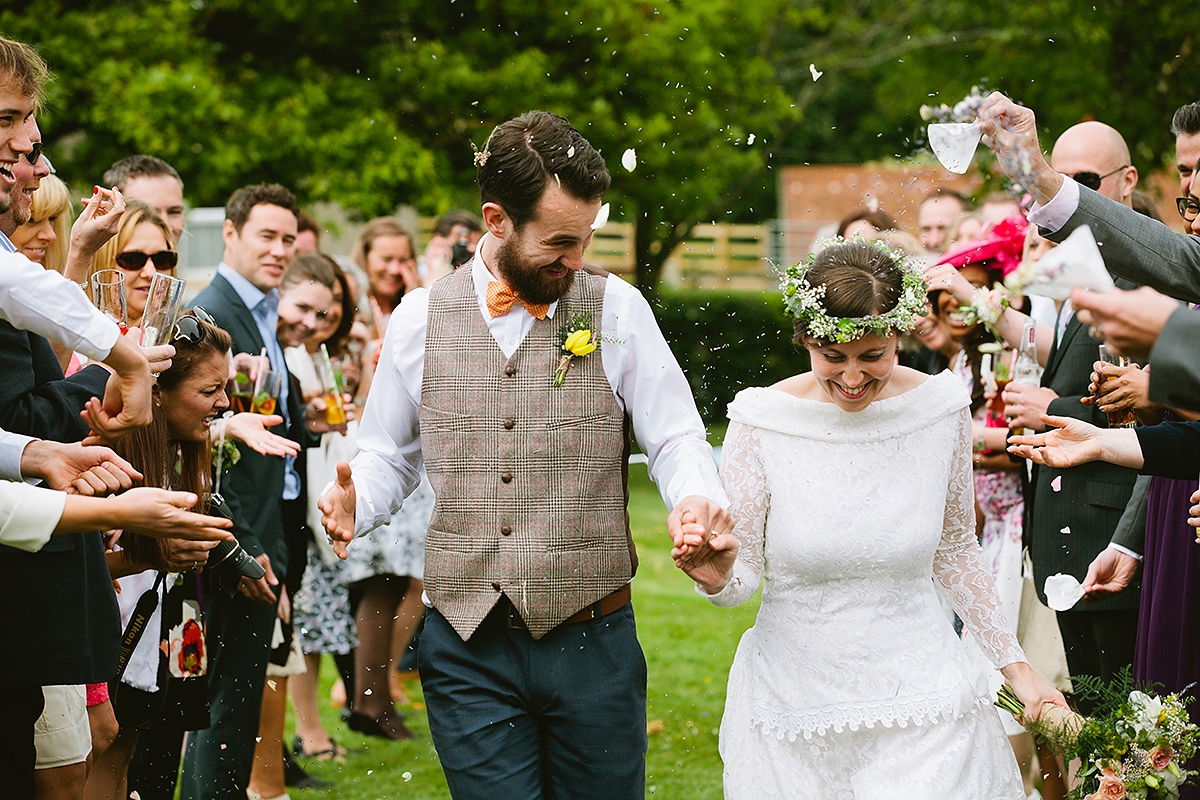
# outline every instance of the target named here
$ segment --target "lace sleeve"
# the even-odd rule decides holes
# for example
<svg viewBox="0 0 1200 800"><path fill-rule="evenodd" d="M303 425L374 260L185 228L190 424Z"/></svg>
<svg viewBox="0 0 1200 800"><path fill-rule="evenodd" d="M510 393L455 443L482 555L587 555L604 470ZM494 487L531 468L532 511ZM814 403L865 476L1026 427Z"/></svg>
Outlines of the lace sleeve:
<svg viewBox="0 0 1200 800"><path fill-rule="evenodd" d="M975 513L971 453L971 423L968 410L962 412L951 466L942 537L934 559L933 574L945 595L976 639L985 655L996 667L1027 661L1006 618L990 569L986 564L975 535Z"/></svg>
<svg viewBox="0 0 1200 800"><path fill-rule="evenodd" d="M720 592L709 596L698 584L696 590L716 606L729 607L739 605L752 597L757 590L762 576L764 561L764 534L769 505L769 495L765 473L759 453L757 429L734 420L729 426L722 450L720 477L730 500L729 510L734 522L734 532L740 544L731 579Z"/></svg>

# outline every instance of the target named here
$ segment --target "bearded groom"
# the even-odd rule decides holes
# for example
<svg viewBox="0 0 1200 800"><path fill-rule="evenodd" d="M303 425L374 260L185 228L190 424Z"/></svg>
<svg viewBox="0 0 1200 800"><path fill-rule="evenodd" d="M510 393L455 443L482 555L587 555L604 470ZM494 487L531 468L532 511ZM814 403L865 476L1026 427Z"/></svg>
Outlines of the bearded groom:
<svg viewBox="0 0 1200 800"><path fill-rule="evenodd" d="M433 737L454 798L643 798L645 769L646 667L636 635L630 588L637 562L626 513L630 429L649 458L649 470L672 512L668 526L699 539L731 529L724 496L688 385L641 294L621 280L583 266L583 257L611 179L599 153L563 118L536 110L500 125L477 157L482 213L487 230L472 261L426 290L410 292L392 318L359 434L360 453L320 501L325 525L337 547L387 521L416 484L423 460L437 500L426 544L425 587L430 608L419 651L421 677Z"/></svg>

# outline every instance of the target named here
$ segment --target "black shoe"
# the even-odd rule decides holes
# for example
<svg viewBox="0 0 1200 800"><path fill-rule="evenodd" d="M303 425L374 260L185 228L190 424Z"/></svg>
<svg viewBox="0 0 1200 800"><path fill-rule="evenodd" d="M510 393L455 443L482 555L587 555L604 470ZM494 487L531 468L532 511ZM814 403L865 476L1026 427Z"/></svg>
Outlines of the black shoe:
<svg viewBox="0 0 1200 800"><path fill-rule="evenodd" d="M403 721L399 716L396 721L398 729L394 731L389 731L376 719L360 712L351 712L347 722L348 727L352 730L362 734L391 740L409 740L416 737L405 725Z"/></svg>
<svg viewBox="0 0 1200 800"><path fill-rule="evenodd" d="M285 750L283 754L285 781L285 785L290 788L328 788L335 785L331 782L323 780L310 775L298 764L292 758Z"/></svg>

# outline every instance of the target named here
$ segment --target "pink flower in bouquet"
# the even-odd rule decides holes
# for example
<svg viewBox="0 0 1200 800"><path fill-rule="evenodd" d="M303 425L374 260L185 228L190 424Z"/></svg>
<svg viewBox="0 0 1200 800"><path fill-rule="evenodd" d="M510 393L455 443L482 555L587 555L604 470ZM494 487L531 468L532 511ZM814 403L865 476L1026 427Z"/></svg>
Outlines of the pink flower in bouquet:
<svg viewBox="0 0 1200 800"><path fill-rule="evenodd" d="M1154 747L1148 754L1149 761L1155 771L1163 771L1168 768L1174 755L1173 750L1169 747Z"/></svg>
<svg viewBox="0 0 1200 800"><path fill-rule="evenodd" d="M1094 796L1098 800L1125 800L1126 796L1126 787L1125 783L1113 770L1102 770L1098 789Z"/></svg>

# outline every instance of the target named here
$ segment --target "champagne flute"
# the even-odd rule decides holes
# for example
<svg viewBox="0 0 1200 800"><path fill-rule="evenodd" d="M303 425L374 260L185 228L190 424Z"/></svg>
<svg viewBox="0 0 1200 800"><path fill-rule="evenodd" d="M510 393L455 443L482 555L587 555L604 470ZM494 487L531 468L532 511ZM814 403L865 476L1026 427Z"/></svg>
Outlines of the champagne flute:
<svg viewBox="0 0 1200 800"><path fill-rule="evenodd" d="M156 273L151 282L146 307L142 317L140 344L143 348L153 347L168 342L176 322L183 308L185 280L162 273Z"/></svg>
<svg viewBox="0 0 1200 800"><path fill-rule="evenodd" d="M112 269L98 270L92 275L90 283L93 303L100 311L117 323L123 335L128 332L128 323L125 276L120 270Z"/></svg>

